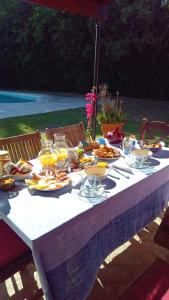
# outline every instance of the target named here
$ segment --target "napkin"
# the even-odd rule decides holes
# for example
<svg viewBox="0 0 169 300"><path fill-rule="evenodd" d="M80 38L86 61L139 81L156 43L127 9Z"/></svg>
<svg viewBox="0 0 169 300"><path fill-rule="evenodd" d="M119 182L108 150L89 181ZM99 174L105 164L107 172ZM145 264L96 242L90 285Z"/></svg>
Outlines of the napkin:
<svg viewBox="0 0 169 300"><path fill-rule="evenodd" d="M82 181L85 174L84 171L76 171L78 172L73 172L69 174L70 180L71 178L72 186L75 187L77 185L81 184L81 180Z"/></svg>
<svg viewBox="0 0 169 300"><path fill-rule="evenodd" d="M112 166L113 167L122 171L124 171L128 173L133 174L133 173L129 166L125 160L124 158L120 158L120 159L113 163Z"/></svg>

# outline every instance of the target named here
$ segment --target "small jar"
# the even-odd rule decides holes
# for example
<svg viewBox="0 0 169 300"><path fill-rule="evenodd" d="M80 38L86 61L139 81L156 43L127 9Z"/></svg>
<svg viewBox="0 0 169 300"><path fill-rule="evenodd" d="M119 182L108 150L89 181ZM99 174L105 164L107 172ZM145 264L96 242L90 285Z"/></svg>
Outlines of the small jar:
<svg viewBox="0 0 169 300"><path fill-rule="evenodd" d="M0 150L0 176L6 175L5 174L4 165L8 162L10 161L10 156L8 151L4 150Z"/></svg>

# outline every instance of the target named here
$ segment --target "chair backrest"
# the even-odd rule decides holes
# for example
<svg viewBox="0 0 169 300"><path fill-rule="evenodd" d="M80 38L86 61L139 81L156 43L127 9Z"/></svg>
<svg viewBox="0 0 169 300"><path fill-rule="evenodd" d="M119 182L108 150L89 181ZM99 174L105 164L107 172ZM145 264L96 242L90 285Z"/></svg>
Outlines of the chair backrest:
<svg viewBox="0 0 169 300"><path fill-rule="evenodd" d="M77 124L67 125L67 126L55 128L50 128L52 129L46 128L45 131L47 139L54 139L54 134L57 133L61 133L65 134L66 139L70 141L74 147L78 145L79 143L79 141L85 140L85 131L84 126L82 122L80 122Z"/></svg>
<svg viewBox="0 0 169 300"><path fill-rule="evenodd" d="M41 135L39 131L37 131L29 134L14 136L0 139L0 149L8 151L10 155L11 161L15 163L21 159L26 160L30 160L36 158L41 148Z"/></svg>
<svg viewBox="0 0 169 300"><path fill-rule="evenodd" d="M164 140L165 138L169 136L169 124L165 122L157 121L148 121L145 117L142 121L140 131L140 140L151 139L159 139Z"/></svg>

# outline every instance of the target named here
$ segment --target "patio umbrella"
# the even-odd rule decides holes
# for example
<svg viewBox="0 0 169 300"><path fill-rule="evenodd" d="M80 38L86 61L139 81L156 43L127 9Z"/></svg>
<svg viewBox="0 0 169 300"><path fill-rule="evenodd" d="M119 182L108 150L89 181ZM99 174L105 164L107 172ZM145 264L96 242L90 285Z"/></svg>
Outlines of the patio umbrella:
<svg viewBox="0 0 169 300"><path fill-rule="evenodd" d="M99 60L100 38L100 29L101 23L107 19L108 17L108 13L110 5L112 1L113 0L22 0L22 1L30 3L44 6L50 8L62 10L72 13L73 13L85 16L92 17L96 18L96 26L95 47L94 72L93 86L95 87L96 93L97 95L98 91L98 84L99 64ZM97 105L97 101L95 105L94 103L94 113L93 134L93 135L95 139L96 129L96 125Z"/></svg>

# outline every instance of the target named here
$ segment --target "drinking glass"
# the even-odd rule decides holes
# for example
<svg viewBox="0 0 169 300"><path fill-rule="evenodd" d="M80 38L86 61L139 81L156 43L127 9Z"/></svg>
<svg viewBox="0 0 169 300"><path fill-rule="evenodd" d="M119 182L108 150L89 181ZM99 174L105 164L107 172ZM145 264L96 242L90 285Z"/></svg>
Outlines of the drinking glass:
<svg viewBox="0 0 169 300"><path fill-rule="evenodd" d="M82 175L81 188L81 192L85 197L92 198L90 197L94 198L99 196L104 192L104 188L101 184L101 180L97 178L98 177L93 175L91 176Z"/></svg>
<svg viewBox="0 0 169 300"><path fill-rule="evenodd" d="M124 151L125 154L131 154L132 150L132 142L130 138L124 138L122 143L122 147Z"/></svg>

